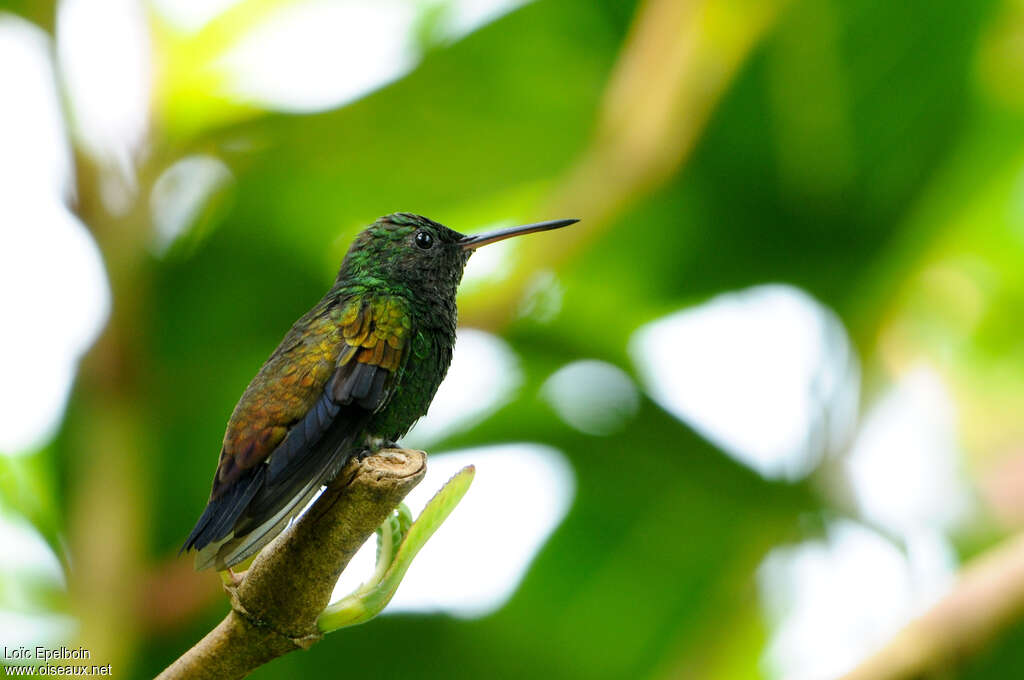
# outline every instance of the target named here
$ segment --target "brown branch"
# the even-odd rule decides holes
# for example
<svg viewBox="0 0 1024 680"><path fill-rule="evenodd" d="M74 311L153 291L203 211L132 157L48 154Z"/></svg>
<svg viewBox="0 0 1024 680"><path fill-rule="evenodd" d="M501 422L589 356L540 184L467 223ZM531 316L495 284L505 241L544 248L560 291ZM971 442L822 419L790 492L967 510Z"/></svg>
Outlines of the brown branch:
<svg viewBox="0 0 1024 680"><path fill-rule="evenodd" d="M219 625L157 677L161 680L242 678L257 667L293 650L306 649L321 638L316 619L327 605L337 579L355 553L426 473L426 455L418 450L388 449L359 461L351 461L305 515L261 552L236 586L228 587L233 609Z"/></svg>
<svg viewBox="0 0 1024 680"><path fill-rule="evenodd" d="M966 567L952 590L927 612L906 626L879 651L845 676L841 680L904 680L923 677L929 672L948 669L952 664L978 650L1019 619L1024 611L1024 534L1012 538L990 550Z"/></svg>

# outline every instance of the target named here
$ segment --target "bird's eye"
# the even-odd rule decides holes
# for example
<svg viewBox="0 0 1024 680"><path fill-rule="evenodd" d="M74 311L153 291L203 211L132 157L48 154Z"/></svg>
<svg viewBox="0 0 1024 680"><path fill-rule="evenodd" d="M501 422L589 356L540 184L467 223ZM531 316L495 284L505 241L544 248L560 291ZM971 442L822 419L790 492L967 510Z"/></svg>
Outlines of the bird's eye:
<svg viewBox="0 0 1024 680"><path fill-rule="evenodd" d="M433 238L431 234L425 231L419 230L415 236L415 244L421 249L426 250L431 248L433 244Z"/></svg>

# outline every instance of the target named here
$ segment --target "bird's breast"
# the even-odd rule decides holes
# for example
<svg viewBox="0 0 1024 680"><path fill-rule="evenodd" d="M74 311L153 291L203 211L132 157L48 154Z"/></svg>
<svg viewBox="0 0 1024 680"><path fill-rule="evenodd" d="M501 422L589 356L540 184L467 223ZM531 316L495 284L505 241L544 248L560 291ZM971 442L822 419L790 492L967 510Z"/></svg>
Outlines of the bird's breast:
<svg viewBox="0 0 1024 680"><path fill-rule="evenodd" d="M451 363L454 341L454 326L450 329L437 327L414 331L408 358L395 385L393 394L387 406L376 415L367 428L371 434L393 441L402 437L421 416L425 415Z"/></svg>

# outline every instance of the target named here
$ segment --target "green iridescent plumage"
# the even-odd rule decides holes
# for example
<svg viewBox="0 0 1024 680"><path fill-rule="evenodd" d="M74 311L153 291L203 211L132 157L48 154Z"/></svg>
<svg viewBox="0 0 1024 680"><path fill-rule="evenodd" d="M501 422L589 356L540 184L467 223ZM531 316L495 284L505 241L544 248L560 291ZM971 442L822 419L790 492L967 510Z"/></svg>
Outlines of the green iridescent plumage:
<svg viewBox="0 0 1024 680"><path fill-rule="evenodd" d="M514 235L564 226L576 220L563 220L468 237L418 215L399 213L379 219L356 237L329 292L306 314L295 323L244 392L228 423L209 502L183 548L197 550L196 566L225 568L245 560L273 538L352 457L396 441L425 413L450 364L455 338L456 316L455 295L466 262L476 247Z"/></svg>

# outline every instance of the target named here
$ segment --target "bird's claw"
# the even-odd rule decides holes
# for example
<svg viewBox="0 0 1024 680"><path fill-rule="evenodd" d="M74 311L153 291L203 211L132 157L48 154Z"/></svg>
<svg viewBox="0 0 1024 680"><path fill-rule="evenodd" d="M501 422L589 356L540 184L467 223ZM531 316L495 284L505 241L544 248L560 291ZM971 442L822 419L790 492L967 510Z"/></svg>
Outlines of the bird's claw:
<svg viewBox="0 0 1024 680"><path fill-rule="evenodd" d="M362 449L354 456L360 461L383 450L399 448L396 442L389 440L376 440L369 442L367 448Z"/></svg>
<svg viewBox="0 0 1024 680"><path fill-rule="evenodd" d="M236 574L229 566L224 571L219 572L224 588L229 591L237 588L242 582L246 573L245 571Z"/></svg>

